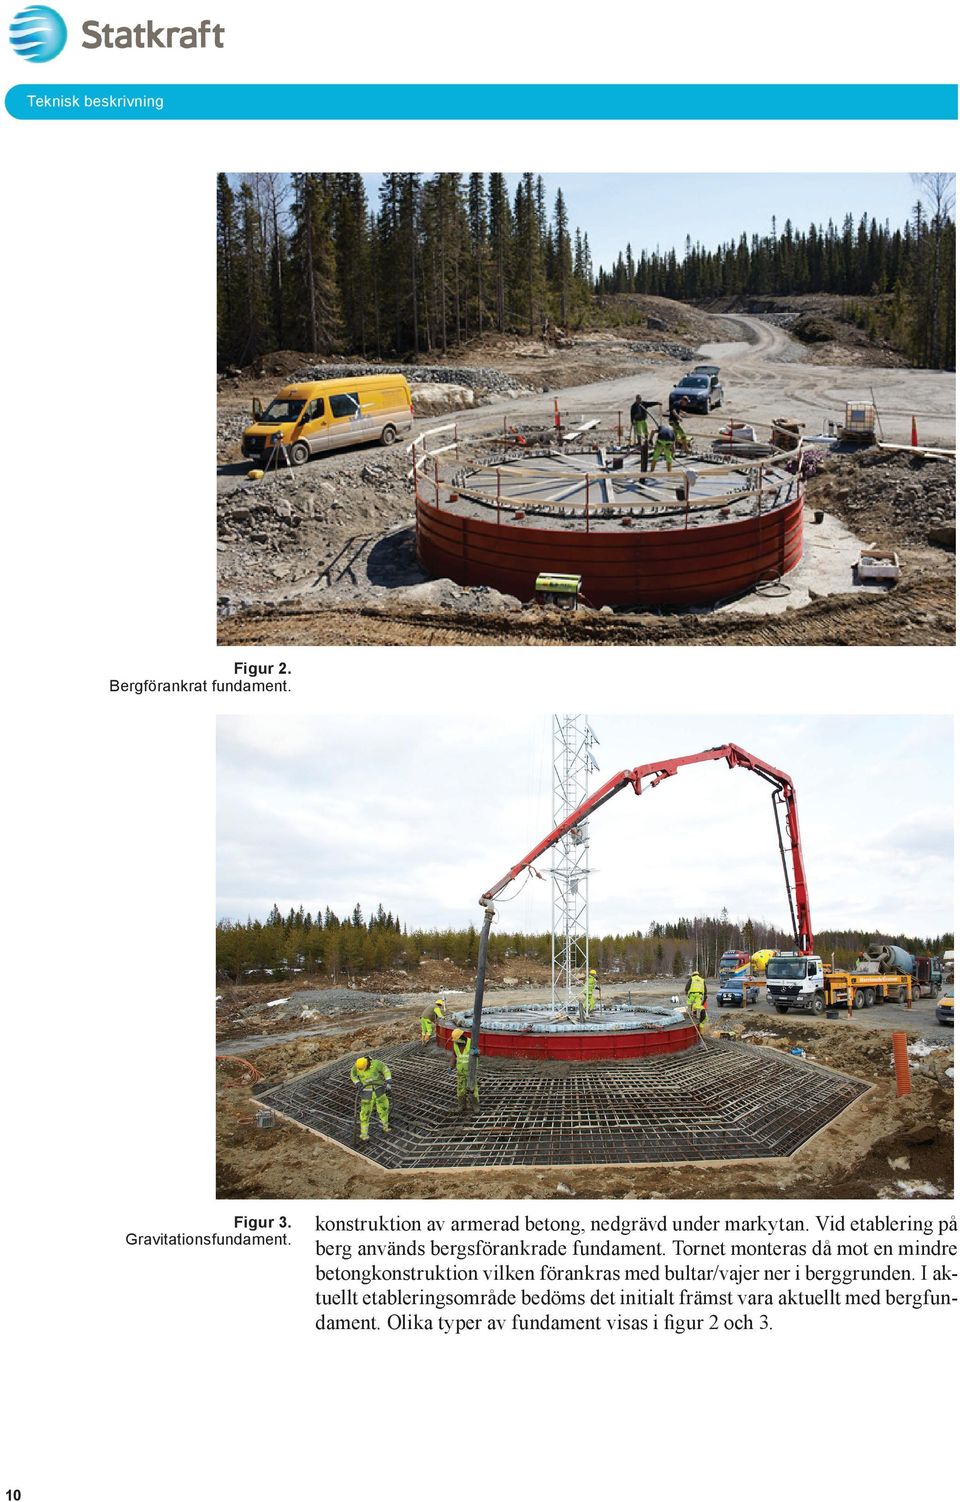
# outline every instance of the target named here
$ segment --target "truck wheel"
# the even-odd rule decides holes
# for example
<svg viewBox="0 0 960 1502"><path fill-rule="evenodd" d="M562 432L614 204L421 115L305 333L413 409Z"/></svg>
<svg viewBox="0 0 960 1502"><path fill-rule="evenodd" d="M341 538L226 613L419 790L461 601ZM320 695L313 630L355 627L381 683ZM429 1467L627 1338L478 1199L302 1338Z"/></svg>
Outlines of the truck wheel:
<svg viewBox="0 0 960 1502"><path fill-rule="evenodd" d="M811 1006L811 1010L815 1013L819 1014L823 1012L825 1007L825 997L823 991L817 991L812 998Z"/></svg>
<svg viewBox="0 0 960 1502"><path fill-rule="evenodd" d="M875 992L873 988L866 987L864 988L856 988L854 996L854 1009L860 1009L873 1006L875 1001Z"/></svg>
<svg viewBox="0 0 960 1502"><path fill-rule="evenodd" d="M787 1006L776 1004L776 1011L782 1015L786 1014L789 1010Z"/></svg>
<svg viewBox="0 0 960 1502"><path fill-rule="evenodd" d="M307 443L301 441L293 444L289 450L291 462L294 466L300 466L306 464L310 457L310 450Z"/></svg>
<svg viewBox="0 0 960 1502"><path fill-rule="evenodd" d="M391 446L396 440L397 434L396 429L388 425L382 430L380 442L384 446Z"/></svg>

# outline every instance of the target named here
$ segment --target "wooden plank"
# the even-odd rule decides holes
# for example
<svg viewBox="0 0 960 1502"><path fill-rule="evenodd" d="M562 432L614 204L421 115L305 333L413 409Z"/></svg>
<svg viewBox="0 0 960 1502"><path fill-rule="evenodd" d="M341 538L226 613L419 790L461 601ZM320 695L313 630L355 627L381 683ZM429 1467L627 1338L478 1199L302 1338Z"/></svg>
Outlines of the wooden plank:
<svg viewBox="0 0 960 1502"><path fill-rule="evenodd" d="M928 455L937 456L956 456L956 449L938 448L881 442L876 445L879 449L911 453L924 457Z"/></svg>
<svg viewBox="0 0 960 1502"><path fill-rule="evenodd" d="M561 441L565 443L571 439L584 433L600 426L600 419L598 418L589 421L574 429L562 435Z"/></svg>

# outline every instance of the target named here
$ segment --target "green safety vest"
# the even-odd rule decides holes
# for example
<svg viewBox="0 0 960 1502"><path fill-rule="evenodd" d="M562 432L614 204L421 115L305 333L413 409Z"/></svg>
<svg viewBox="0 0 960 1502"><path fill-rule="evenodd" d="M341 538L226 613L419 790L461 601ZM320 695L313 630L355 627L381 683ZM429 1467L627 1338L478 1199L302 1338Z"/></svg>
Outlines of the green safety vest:
<svg viewBox="0 0 960 1502"><path fill-rule="evenodd" d="M355 1064L351 1070L351 1080L373 1090L377 1095L385 1084L391 1081L392 1077L389 1067L382 1061L372 1060L366 1070L359 1072Z"/></svg>
<svg viewBox="0 0 960 1502"><path fill-rule="evenodd" d="M453 1040L452 1047L456 1063L459 1068L468 1062L470 1049L470 1038L466 1037L461 1040Z"/></svg>

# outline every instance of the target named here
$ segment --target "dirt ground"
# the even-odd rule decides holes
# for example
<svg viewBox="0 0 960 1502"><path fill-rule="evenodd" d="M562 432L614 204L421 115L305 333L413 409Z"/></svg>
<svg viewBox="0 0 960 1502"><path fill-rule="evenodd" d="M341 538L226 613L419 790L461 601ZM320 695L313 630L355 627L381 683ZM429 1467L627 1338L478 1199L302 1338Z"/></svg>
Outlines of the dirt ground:
<svg viewBox="0 0 960 1502"><path fill-rule="evenodd" d="M808 294L752 296L722 299L706 303L705 310L710 313L742 313L762 317L777 324L803 343L813 347L818 364L842 364L878 368L907 367L907 360L893 345L879 337L872 338L849 316L854 300L866 315L874 308L879 312L886 299L881 297L852 299L829 293Z"/></svg>
<svg viewBox="0 0 960 1502"><path fill-rule="evenodd" d="M815 507L843 521L860 541L897 547L904 573L898 586L882 593L824 593L781 614L764 613L753 599L715 611L693 613L580 611L574 616L518 603L487 589L429 580L416 561L408 455L396 449L365 448L326 456L257 483L246 480L247 466L234 458L221 463L218 479L218 641L227 645L536 644L951 644L955 638L955 463L949 459L889 455L880 450L833 459L809 487L810 515ZM953 378L945 373L826 363L820 345L804 346L771 315L705 315L687 309L693 335L725 333L728 338L700 344L699 354L720 363L726 392L723 420L734 413L759 425L790 414L814 434L828 416L840 417L844 400L875 394L887 439L906 442L915 415L924 444L947 447L954 442ZM551 351L545 387L555 392L564 411L626 410L636 389L666 392L679 370L675 360L638 354L620 329L590 331ZM455 414L464 454L482 456L507 424L547 420L543 395L494 392L485 406ZM221 393L222 453L233 454L253 377L243 375ZM510 376L531 360L515 340L499 351L487 340L482 351L457 351L459 361L482 357ZM721 414L688 423L694 439L706 444L718 428ZM267 373L257 388L265 396L281 377Z"/></svg>
<svg viewBox="0 0 960 1502"><path fill-rule="evenodd" d="M703 342L725 338L726 326L722 317L667 298L625 294L600 297L590 328L550 329L542 336L490 332L466 342L449 354L435 353L402 361L412 385L416 382L418 368L424 365L460 367L496 368L530 390L543 391L580 385L630 373L637 368L639 357L672 365L689 357ZM222 375L219 382L221 408L250 414L250 397L270 398L281 381L290 381L319 360L314 355L287 350L269 353L254 365ZM481 395L489 400L489 391L481 390Z"/></svg>
<svg viewBox="0 0 960 1502"><path fill-rule="evenodd" d="M946 573L898 586L897 591L868 602L851 595L817 602L798 611L776 616L627 616L616 619L567 618L551 612L528 610L519 621L509 621L449 610L402 608L388 614L375 607L333 607L315 612L252 612L221 624L220 644L301 645L637 645L952 645L955 639L953 575Z"/></svg>
<svg viewBox="0 0 960 1502"><path fill-rule="evenodd" d="M582 1198L904 1198L953 1195L953 1042L951 1030L911 1022L911 1095L896 1098L888 1030L861 1013L851 1022L798 1016L781 1017L764 1009L712 1014L707 1034L734 1037L754 1046L804 1049L809 1060L866 1079L874 1088L789 1158L750 1163L683 1164L678 1166L533 1168L455 1172L387 1172L325 1138L281 1121L268 1129L256 1125L255 1070L273 1084L342 1057L345 1069L355 1053L406 1042L415 1034L423 997L402 998L389 1014L376 1010L338 1019L335 1033L265 1043L217 1064L217 1193L220 1198L516 1199Z"/></svg>

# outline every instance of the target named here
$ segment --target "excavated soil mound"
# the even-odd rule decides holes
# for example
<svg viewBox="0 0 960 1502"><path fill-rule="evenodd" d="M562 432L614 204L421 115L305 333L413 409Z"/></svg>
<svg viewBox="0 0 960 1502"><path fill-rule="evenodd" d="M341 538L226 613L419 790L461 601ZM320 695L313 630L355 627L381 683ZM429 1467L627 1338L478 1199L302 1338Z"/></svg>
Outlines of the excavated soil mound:
<svg viewBox="0 0 960 1502"><path fill-rule="evenodd" d="M840 515L858 535L878 545L931 543L952 548L948 536L955 528L956 496L956 462L951 458L872 448L857 454L827 459L822 472L807 484L808 504L826 509Z"/></svg>

